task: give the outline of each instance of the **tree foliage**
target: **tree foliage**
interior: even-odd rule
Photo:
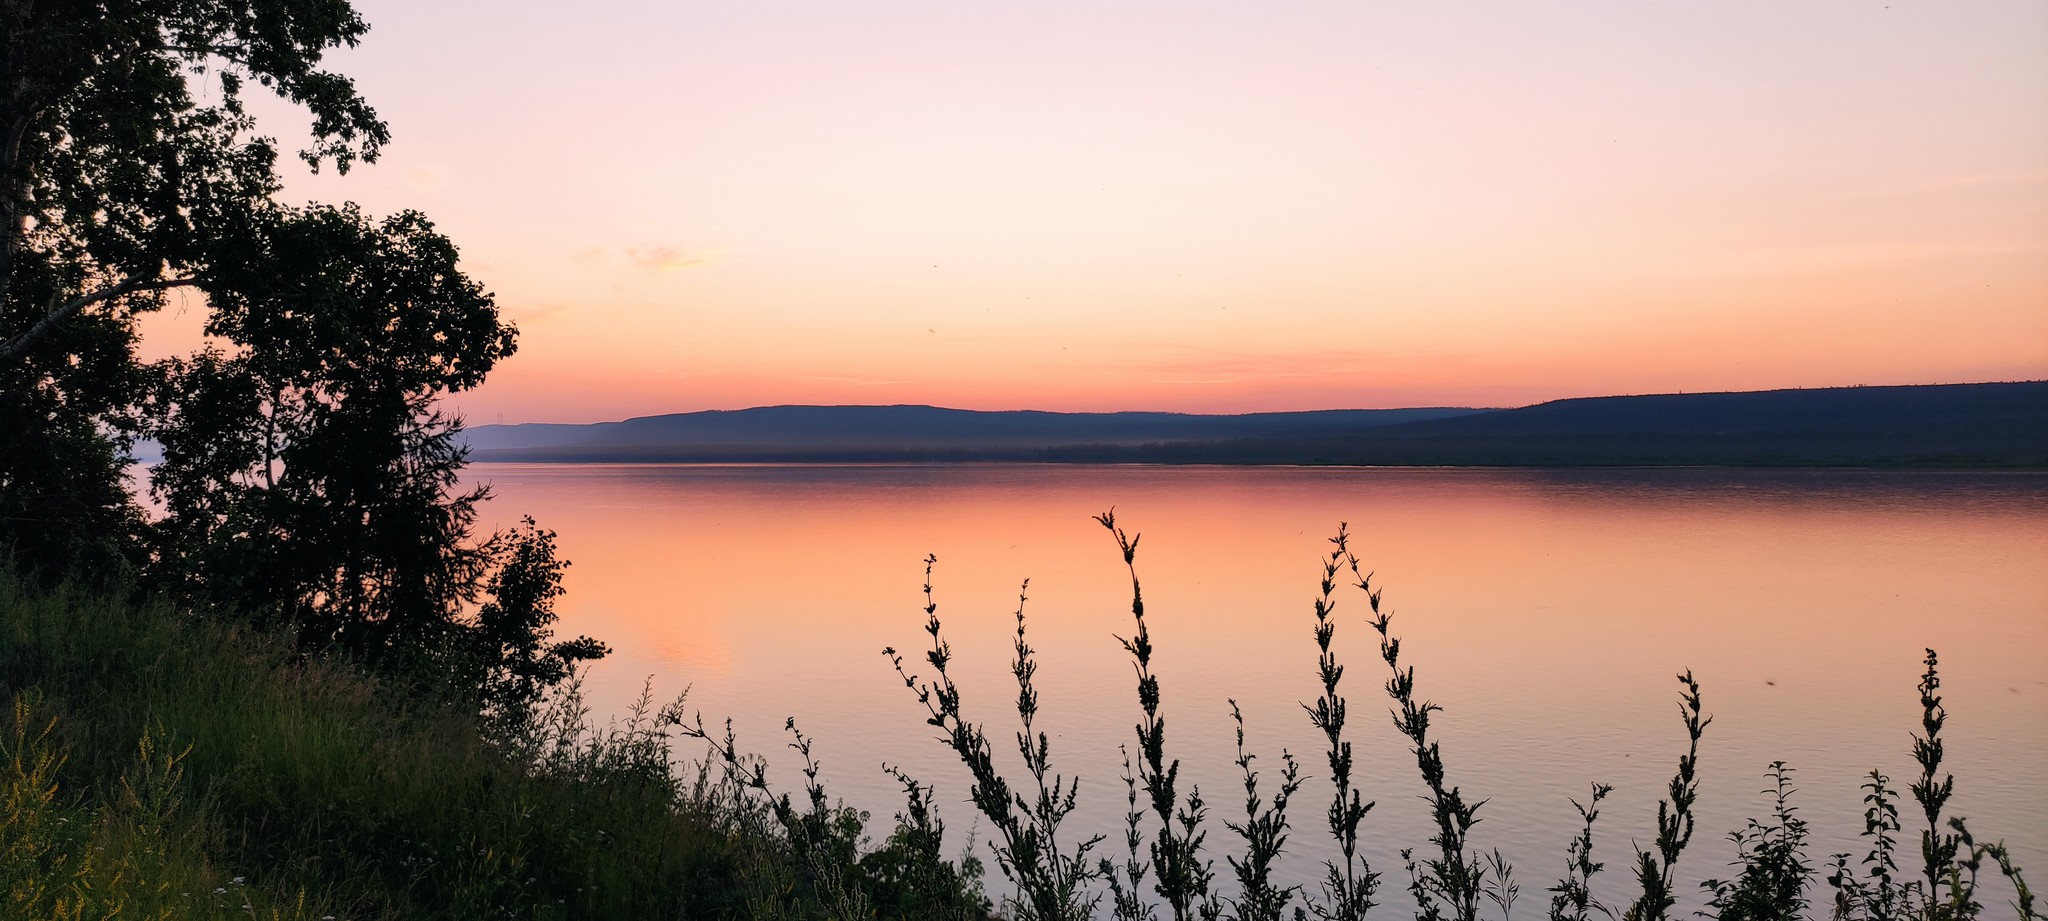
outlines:
[[[327,51],[356,43],[368,28],[346,0],[151,0],[113,5],[75,0],[0,0],[0,218],[0,548],[47,577],[94,577],[141,568],[145,581],[213,612],[289,625],[309,648],[337,648],[373,666],[473,680],[482,701],[519,710],[577,660],[603,654],[596,642],[546,643],[561,572],[550,531],[477,536],[477,508],[488,489],[460,489],[460,422],[436,409],[438,398],[474,387],[517,343],[490,294],[460,269],[456,247],[416,211],[374,220],[354,206],[280,205],[276,142],[258,133],[244,99],[253,84],[296,104],[310,119],[312,144],[299,155],[315,169],[374,161],[389,132],[347,78],[322,68]],[[137,357],[136,316],[162,307],[171,290],[188,289],[206,304],[209,345],[195,354],[150,365]],[[140,513],[123,478],[134,437],[147,434],[164,447],[151,487],[163,510],[154,523]]]
[[[194,273],[248,237],[228,230],[248,225],[277,189],[274,142],[255,134],[241,97],[252,80],[298,103],[311,115],[314,141],[305,156],[340,169],[374,158],[388,131],[346,79],[319,68],[326,50],[358,41],[367,27],[344,0],[163,0],[109,5],[82,0],[0,0],[0,396],[0,539],[25,567],[53,575],[97,575],[140,562],[139,521],[120,478],[149,371],[135,358],[135,315],[161,307],[165,290],[196,284]]]
[[[201,601],[262,616],[280,613],[296,619],[307,641],[374,657],[387,647],[430,648],[443,645],[452,613],[473,599],[489,559],[469,538],[484,489],[456,492],[463,455],[453,440],[458,425],[432,408],[434,397],[471,386],[514,344],[490,297],[457,269],[455,248],[416,213],[373,223],[353,208],[272,209],[252,227],[254,242],[205,268],[205,279],[216,294],[206,332],[225,344],[167,364],[163,387],[151,413],[165,455],[152,484],[166,510],[158,543],[163,578]]]

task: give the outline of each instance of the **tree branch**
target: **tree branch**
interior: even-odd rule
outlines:
[[[144,276],[131,276],[112,286],[73,298],[54,308],[25,332],[0,343],[0,361],[15,360],[58,325],[92,304],[146,291],[157,291],[196,284],[197,279],[183,278],[152,280]]]

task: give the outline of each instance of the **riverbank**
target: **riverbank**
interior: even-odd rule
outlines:
[[[10,702],[0,732],[0,917],[277,918],[751,918],[772,907],[807,918],[828,898],[816,856],[795,845],[759,801],[684,763],[655,706],[617,723],[592,724],[572,693],[522,731],[493,730],[474,716],[380,685],[341,663],[296,657],[282,638],[198,619],[166,607],[66,589],[37,593],[0,571],[0,699]],[[856,850],[861,817],[834,814],[850,838],[834,884],[886,917],[930,917],[971,903],[976,891],[948,877],[956,903],[936,906],[910,877],[923,866],[913,842],[880,826],[868,848]]]

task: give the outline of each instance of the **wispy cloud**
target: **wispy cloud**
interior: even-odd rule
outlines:
[[[1990,172],[1933,176],[1915,180],[1848,190],[1840,198],[1867,198],[1946,193],[1965,190],[2019,186],[2040,186],[2048,183],[2048,170],[2029,170]]]
[[[669,272],[707,264],[719,254],[715,251],[687,251],[671,245],[654,245],[642,247],[629,247],[624,252],[633,264],[644,270],[658,272]]]
[[[405,171],[403,178],[404,183],[415,190],[428,191],[438,189],[444,185],[447,177],[447,171],[441,167],[426,166],[412,168]]]
[[[1324,380],[1396,379],[1420,372],[1445,372],[1471,365],[1470,357],[1449,353],[1381,352],[1347,349],[1324,349],[1229,351],[1200,346],[1179,346],[1168,355],[1149,361],[1139,360],[1117,370],[1118,374],[1148,378],[1162,384],[1213,384]]]
[[[572,309],[569,304],[557,301],[524,304],[516,309],[516,319],[526,321],[543,321],[565,313]]]
[[[907,380],[892,380],[824,375],[798,375],[799,379],[805,380],[844,384],[858,386],[893,386],[910,384],[915,382]]]

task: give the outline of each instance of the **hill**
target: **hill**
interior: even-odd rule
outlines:
[[[1451,408],[1344,410],[1216,415],[1151,412],[1075,413],[1032,411],[984,412],[917,405],[885,406],[779,406],[652,416],[590,425],[531,424],[479,426],[464,433],[478,460],[693,460],[748,456],[794,456],[913,451],[1009,454],[1077,445],[1119,446],[1273,438],[1309,438],[1391,425],[1456,417],[1486,410]]]
[[[2048,467],[2048,381],[1598,397],[1560,400],[1513,409],[1340,410],[1227,416],[1151,413],[978,412],[921,406],[847,407],[793,406],[650,417],[589,426],[482,426],[470,435],[475,459],[483,461],[625,462],[897,462],[940,461],[1509,466],[1666,465]]]

